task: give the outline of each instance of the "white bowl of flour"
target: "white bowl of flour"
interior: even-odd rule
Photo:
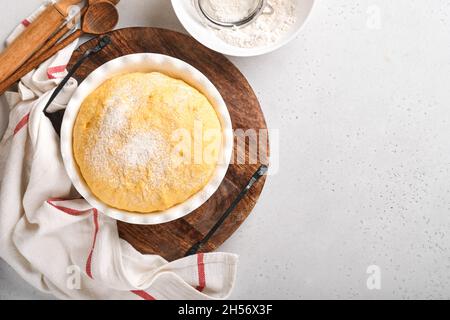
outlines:
[[[274,10],[273,14],[269,15],[264,14],[258,17],[255,22],[243,28],[235,29],[224,29],[218,30],[206,25],[198,13],[194,4],[194,0],[172,0],[173,7],[178,18],[186,30],[198,41],[207,47],[215,51],[232,56],[240,56],[245,57],[262,55],[273,51],[285,45],[295,38],[301,30],[312,10],[315,0],[269,0],[268,3],[272,6]],[[218,7],[217,16],[222,16],[233,12],[233,7],[226,8],[222,5]],[[230,7],[233,1],[229,1]]]

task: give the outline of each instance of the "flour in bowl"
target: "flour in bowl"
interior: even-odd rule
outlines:
[[[215,19],[219,21],[228,22],[234,22],[239,21],[249,16],[256,8],[255,4],[255,0],[207,0],[202,2],[205,10]]]
[[[236,47],[251,48],[262,47],[276,43],[278,41],[289,32],[296,22],[296,6],[297,0],[269,0],[269,4],[274,8],[273,14],[263,14],[256,19],[253,23],[243,28],[214,30],[217,36],[225,42]],[[219,1],[223,4],[216,6],[216,16],[223,17],[229,14],[233,14],[237,16],[236,10],[239,10],[239,6],[233,5],[234,1]]]

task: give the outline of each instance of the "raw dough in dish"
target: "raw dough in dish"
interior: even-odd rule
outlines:
[[[185,201],[205,187],[211,178],[217,165],[220,149],[222,145],[222,132],[219,119],[213,107],[204,95],[184,82],[159,73],[131,73],[114,77],[101,85],[83,102],[76,120],[73,133],[73,144],[74,156],[82,176],[92,192],[99,200],[112,207],[131,212],[147,213],[165,210]]]

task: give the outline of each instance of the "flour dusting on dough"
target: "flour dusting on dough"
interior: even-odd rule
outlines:
[[[213,173],[217,163],[175,163],[173,156],[178,145],[172,140],[172,134],[180,129],[186,130],[190,137],[196,121],[200,121],[206,130],[221,130],[219,119],[208,99],[195,89],[182,81],[174,79],[159,73],[132,73],[112,78],[94,91],[82,104],[74,129],[74,155],[83,177],[93,193],[101,200],[111,206],[128,211],[145,213],[164,210],[184,201],[202,189],[208,182]],[[221,147],[221,138],[219,134],[204,145],[205,150],[212,150],[213,155],[218,155]]]

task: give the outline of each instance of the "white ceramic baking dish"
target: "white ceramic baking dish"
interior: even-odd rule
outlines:
[[[114,219],[134,224],[160,224],[175,220],[191,213],[207,201],[217,190],[224,178],[231,160],[233,145],[233,135],[231,119],[225,103],[219,92],[206,76],[190,65],[178,59],[163,55],[148,53],[143,53],[124,56],[113,60],[103,65],[90,74],[80,85],[71,99],[66,110],[61,129],[61,150],[66,170],[77,191],[85,198],[87,202],[104,214]],[[73,128],[81,105],[85,98],[105,81],[114,76],[121,74],[133,72],[151,72],[156,71],[184,81],[197,89],[206,96],[214,107],[221,122],[223,133],[223,146],[221,151],[219,163],[211,179],[205,188],[183,203],[164,211],[146,214],[129,212],[113,208],[107,205],[94,196],[82,177],[73,156]]]

